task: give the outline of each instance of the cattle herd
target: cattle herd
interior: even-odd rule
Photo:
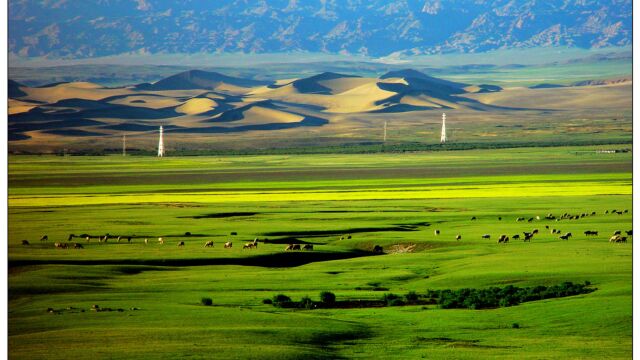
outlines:
[[[70,234],[67,239],[68,243],[75,238],[82,238],[89,242],[93,239],[97,239],[99,243],[107,243],[109,239],[117,239],[118,243],[125,239],[129,243],[137,236],[116,236],[108,234],[104,235],[96,236],[85,234],[80,235]],[[313,244],[304,244],[301,248],[301,244],[289,244],[285,247],[285,251],[301,250],[310,251],[314,250]],[[54,242],[54,248],[67,249],[71,247],[75,249],[84,249],[83,245],[79,243],[68,244],[63,242]],[[244,243],[242,249],[257,249],[259,239],[256,238],[251,242]],[[204,247],[207,248],[214,247],[214,242],[210,240],[205,242]],[[224,248],[228,249],[233,247],[233,243],[229,241],[223,244]],[[49,240],[48,235],[43,235],[40,239],[40,241],[45,242]],[[180,241],[176,243],[178,247],[185,247],[185,241]],[[163,245],[165,242],[163,237],[158,237],[158,244]],[[26,246],[30,245],[29,240],[21,240],[22,245]],[[144,244],[149,245],[149,238],[144,238]],[[237,235],[237,232],[232,232],[231,235]],[[190,233],[185,233],[185,236],[190,236]],[[348,236],[349,240],[352,236]]]
[[[564,213],[560,216],[556,216],[550,213],[543,218],[546,220],[553,220],[557,222],[563,220],[576,220],[590,216],[595,216],[596,212],[587,213],[575,214]],[[625,231],[627,236],[622,236],[622,231],[617,230],[609,240],[612,243],[626,243],[627,237],[632,235],[632,230]],[[562,233],[561,229],[551,228],[545,224],[545,228],[549,230],[551,234],[556,234],[560,240],[567,240],[573,236],[571,232]],[[502,234],[497,238],[497,243],[508,243],[511,238],[517,240],[521,238],[520,234],[515,234],[510,237],[506,234]],[[530,242],[534,235],[539,234],[539,229],[534,229],[530,232],[522,232],[522,238],[524,242]],[[540,216],[526,218],[524,217],[517,217],[515,222],[521,222],[526,221],[530,223],[536,220],[541,220]],[[606,209],[605,214],[616,214],[621,215],[629,212],[626,210],[620,211],[615,209],[610,211]],[[587,230],[583,232],[585,236],[598,236],[598,231],[594,230]],[[484,234],[480,237],[483,239],[491,239],[491,234]],[[434,233],[437,237],[441,234],[441,230],[435,228]],[[457,241],[461,240],[462,235],[458,234],[454,237]],[[477,216],[474,216],[470,219],[473,221],[477,220]],[[498,221],[502,221],[502,217],[498,217]]]
[[[99,243],[105,243],[114,238],[119,243],[125,240],[130,244],[136,236],[113,235],[107,234],[103,235],[99,235],[79,234],[81,235],[70,234],[67,239],[68,243],[75,238],[85,239],[88,243],[93,239],[97,239]],[[502,233],[497,239],[497,243],[506,244],[511,240],[518,240],[522,238],[524,242],[530,242],[534,236],[541,232],[536,228],[529,232],[527,231],[522,232],[522,237],[519,233],[511,236]],[[596,212],[575,214],[564,213],[560,216],[556,216],[550,213],[543,218],[546,220],[552,220],[558,222],[562,220],[575,220],[590,216],[595,216]],[[628,238],[632,236],[632,230],[624,231],[626,237],[621,230],[616,230],[609,239],[609,243],[626,243]],[[299,251],[303,250],[310,251],[314,250],[313,244],[287,244],[284,251]],[[548,225],[544,226],[552,235],[557,235],[560,240],[568,240],[573,236],[571,232],[562,233],[560,229],[552,228]],[[66,249],[72,247],[75,249],[84,249],[83,245],[79,243],[68,244],[60,242],[54,243],[55,248]],[[257,249],[259,239],[255,238],[252,242],[247,242],[243,244],[242,249]],[[536,220],[541,220],[540,216],[526,218],[524,217],[517,217],[515,222],[521,222],[526,221],[530,223]],[[605,214],[616,214],[621,215],[629,212],[626,210],[620,211],[615,209],[610,211],[606,209]],[[587,230],[583,232],[585,236],[599,236],[598,230]],[[383,253],[383,248],[379,245],[375,245],[373,251],[377,253]],[[214,242],[210,240],[205,242],[204,247],[207,248],[214,247]],[[229,241],[224,243],[224,249],[232,248],[233,243]],[[49,240],[48,235],[43,235],[40,239],[41,243]],[[491,234],[482,234],[481,239],[491,239]],[[462,238],[462,234],[455,234],[455,240],[459,242]],[[441,236],[441,229],[434,229],[435,236]],[[21,240],[21,244],[25,246],[31,245],[28,240]],[[178,247],[185,247],[185,242],[180,240],[177,244]],[[158,237],[158,242],[160,245],[164,244],[164,237]],[[144,238],[144,243],[146,246],[149,242],[149,238]],[[475,222],[478,218],[474,216],[470,219]],[[191,236],[191,232],[187,232],[184,236]],[[237,235],[237,232],[231,232],[230,235]],[[345,236],[341,236],[339,239],[344,240]],[[498,221],[502,221],[502,217],[498,217]],[[345,237],[351,239],[350,235]]]

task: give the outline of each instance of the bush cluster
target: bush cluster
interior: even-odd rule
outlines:
[[[201,304],[205,306],[211,306],[213,303],[211,298],[203,297],[201,300]]]
[[[402,296],[391,293],[385,293],[380,300],[350,300],[336,301],[336,296],[332,292],[324,291],[320,293],[320,301],[316,302],[307,296],[296,302],[287,296],[282,294],[277,295],[270,299],[264,299],[262,303],[284,308],[297,308],[304,309],[327,308],[383,306],[395,306],[437,304],[444,309],[481,309],[514,306],[524,302],[570,296],[589,293],[596,289],[589,288],[591,283],[587,281],[583,284],[575,284],[568,282],[548,287],[544,286],[528,287],[521,288],[511,285],[502,288],[496,287],[481,289],[464,288],[457,290],[427,290],[426,294],[421,294],[411,291]],[[512,327],[517,328],[518,324],[514,323]]]
[[[436,303],[442,308],[447,309],[458,308],[479,309],[503,307],[513,306],[523,302],[577,295],[591,292],[595,290],[586,287],[591,283],[579,284],[574,284],[571,282],[565,282],[561,284],[549,287],[541,286],[521,288],[511,285],[509,285],[503,288],[493,287],[485,289],[473,289],[467,288],[456,290],[428,290],[426,296],[427,298]]]

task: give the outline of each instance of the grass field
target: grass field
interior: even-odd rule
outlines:
[[[596,153],[608,146],[426,152],[361,155],[290,155],[198,157],[189,158],[9,156],[9,338],[9,357],[13,359],[92,359],[204,358],[282,359],[389,358],[409,359],[546,358],[630,358],[632,350],[632,237],[627,244],[611,244],[607,241],[615,230],[631,230],[632,153]],[[430,305],[343,309],[282,309],[261,302],[284,293],[296,301],[307,295],[317,302],[321,291],[331,291],[340,299],[379,299],[385,294],[425,293],[429,289],[447,289],[555,285],[568,281],[592,284],[593,293],[523,303],[516,306],[482,310],[444,309]],[[85,249],[55,249],[53,242],[67,243],[68,234],[135,235],[131,243],[76,239]],[[530,243],[513,240],[507,244],[495,243],[500,234],[510,235],[540,229]],[[284,252],[286,244],[297,241],[314,244],[314,252]],[[574,220],[545,220],[546,215],[597,213]],[[260,238],[258,249],[243,250],[241,244]],[[568,241],[561,241],[551,228],[574,234]],[[413,252],[395,251],[399,246],[416,245]],[[385,248],[383,256],[372,253],[375,244]],[[212,307],[200,304],[204,296],[213,299]],[[598,230],[599,236],[583,236],[585,230]],[[91,311],[93,304],[115,311]],[[233,241],[232,249],[222,248],[225,241]],[[202,247],[212,239],[214,248]],[[38,241],[46,233],[49,241]]]

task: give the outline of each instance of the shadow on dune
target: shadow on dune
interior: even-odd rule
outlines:
[[[199,128],[183,128],[177,129],[171,132],[178,133],[225,133],[242,132],[256,130],[275,130],[288,129],[309,126],[321,126],[329,123],[329,121],[322,118],[310,116],[305,116],[305,118],[299,122],[283,123],[272,123],[262,124],[246,125],[231,127],[227,127],[215,126]]]
[[[101,136],[106,135],[108,134],[101,133],[82,130],[76,129],[56,129],[52,130],[45,130],[44,133],[52,134],[54,135],[71,136],[75,137],[92,136]]]

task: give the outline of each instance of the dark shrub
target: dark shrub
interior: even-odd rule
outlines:
[[[334,293],[326,291],[324,291],[320,293],[320,301],[325,304],[330,305],[335,303],[336,299],[336,297]]]
[[[191,236],[191,232],[185,232],[185,234],[183,235],[187,236]]]
[[[273,305],[279,307],[290,307],[292,304],[291,298],[283,294],[279,294],[275,296],[274,296],[272,300]]]
[[[213,303],[211,298],[206,298],[206,297],[201,299],[201,304],[205,306],[211,306]]]
[[[382,300],[387,303],[388,306],[390,302],[396,299],[397,299],[401,298],[397,295],[392,293],[386,293],[388,294],[384,294]]]
[[[512,328],[517,329],[521,328],[520,327],[518,323],[513,323],[512,326]]]
[[[416,303],[419,299],[418,293],[417,295],[415,291],[411,291],[404,295],[404,297],[406,302],[409,303]]]
[[[299,305],[301,308],[310,309],[314,309],[316,306],[312,299],[307,296],[304,296],[299,303]]]
[[[405,303],[402,299],[398,298],[396,298],[387,302],[387,305],[390,306],[401,306],[405,305]]]
[[[274,302],[270,299],[263,299],[262,302],[264,304],[271,304]]]

